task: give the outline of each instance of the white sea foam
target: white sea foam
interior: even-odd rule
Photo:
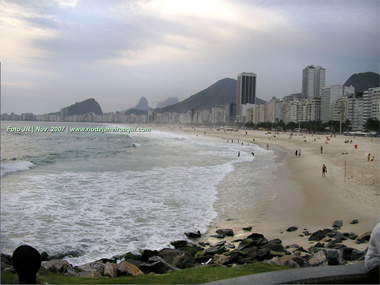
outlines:
[[[18,162],[1,164],[1,176],[6,175],[4,174],[11,173],[20,171],[24,171],[35,167],[35,165],[29,161],[20,161]]]

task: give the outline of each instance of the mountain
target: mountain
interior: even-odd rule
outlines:
[[[89,99],[88,99],[78,103],[78,102],[74,104],[62,109],[61,112],[63,111],[64,112],[66,116],[78,115],[82,115],[94,112],[97,115],[101,115],[103,114],[102,110],[100,106],[96,101],[95,99],[91,98]]]
[[[372,72],[364,72],[366,73],[353,74],[344,84],[344,86],[349,86],[353,85],[355,87],[355,91],[356,93],[360,92],[361,93],[369,89],[369,88],[378,87],[380,86],[380,75],[376,73]]]
[[[163,108],[167,106],[173,105],[177,103],[178,103],[178,97],[171,97],[162,102],[159,102],[156,107],[157,108]]]
[[[184,113],[195,107],[202,107],[211,110],[214,105],[225,105],[236,102],[236,89],[237,79],[226,78],[218,81],[212,85],[205,89],[176,104],[154,110],[160,113],[169,112],[173,112]],[[267,102],[257,98],[257,104],[263,104]]]
[[[144,111],[151,109],[149,106],[147,99],[145,97],[141,97],[141,98],[136,106],[131,109],[145,110]]]

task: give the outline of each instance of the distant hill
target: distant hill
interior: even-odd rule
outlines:
[[[353,74],[344,84],[344,86],[351,86],[351,85],[355,87],[355,91],[356,93],[360,92],[361,93],[369,89],[369,88],[378,87],[380,86],[380,75],[376,73],[372,72],[364,72],[366,73]]]
[[[159,102],[156,107],[157,108],[162,108],[178,103],[178,97],[171,97],[162,102]]]
[[[160,113],[169,112],[173,112],[184,113],[195,107],[202,107],[211,110],[214,105],[226,105],[232,103],[236,103],[236,89],[237,79],[226,78],[218,81],[212,85],[205,89],[176,104],[154,110]],[[263,104],[267,102],[256,97],[257,101],[256,104]]]
[[[141,98],[136,106],[131,109],[143,110],[145,111],[151,109],[149,106],[147,99],[145,97],[141,97]]]
[[[62,109],[61,111],[63,111],[66,115],[67,116],[78,115],[82,115],[94,112],[97,115],[101,115],[103,114],[102,110],[100,106],[96,101],[95,99],[91,98],[89,99],[88,99],[78,103],[78,102],[74,104]]]

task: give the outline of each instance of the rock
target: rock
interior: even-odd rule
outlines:
[[[339,232],[335,235],[335,239],[337,243],[341,243],[343,241],[348,239],[345,235]]]
[[[177,270],[179,270],[164,260],[159,256],[154,256],[149,259],[150,262],[153,262],[153,264],[155,266],[151,267],[155,270],[151,271],[158,274],[163,274],[168,273]]]
[[[361,251],[357,250],[353,250],[351,256],[351,260],[354,261],[364,261],[365,256],[366,252]]]
[[[353,220],[349,223],[352,224],[356,224],[360,222],[356,219]]]
[[[268,261],[269,264],[273,264],[282,266],[283,265],[281,260],[280,258],[276,256],[277,257],[273,257],[270,261]]]
[[[354,240],[359,236],[354,233],[350,233],[347,237],[352,240]]]
[[[285,248],[280,244],[275,244],[269,243],[261,247],[263,248],[267,248],[273,251],[279,252],[283,252],[283,253],[285,252]]]
[[[118,264],[117,265],[117,276],[123,276],[127,275],[136,276],[142,275],[144,274],[138,267],[133,264],[126,261],[123,261]]]
[[[226,247],[230,249],[235,249],[236,248],[234,244],[228,244]]]
[[[259,248],[255,246],[250,246],[252,247],[247,247],[242,249],[241,252],[244,253],[245,256],[243,256],[251,259],[251,260],[255,260],[259,254]],[[267,249],[268,251],[269,253],[269,249]]]
[[[297,249],[301,247],[300,246],[296,244],[291,244],[293,245],[289,245],[285,247],[286,249],[295,248]]]
[[[172,249],[166,248],[168,249],[163,249],[159,251],[158,256],[159,256],[164,260],[173,266],[173,267],[181,269],[194,267],[195,266],[195,262],[194,257],[183,251]]]
[[[343,221],[341,220],[336,220],[335,222],[334,220],[332,227],[335,228],[341,228],[343,225]]]
[[[12,269],[12,257],[9,255],[1,254],[1,270],[4,271],[2,270],[11,271]]]
[[[232,229],[219,229],[215,232],[218,234],[226,236],[234,236],[234,233]]]
[[[224,253],[226,250],[226,249],[224,245],[218,245],[220,246],[215,245],[210,247],[205,250],[205,253],[210,254],[208,255],[220,254]]]
[[[254,234],[249,235],[246,240],[252,240],[251,245],[256,246],[260,246],[264,245],[268,243],[268,241],[262,234],[256,233],[252,233]]]
[[[65,260],[57,259],[52,259],[54,260],[46,261],[42,262],[41,267],[46,270],[55,273],[64,273],[65,269],[67,269],[64,265],[72,266]]]
[[[158,255],[158,251],[156,250],[153,251],[148,249],[145,249],[141,255],[141,261],[147,261],[153,256],[154,256]]]
[[[347,247],[342,249],[343,253],[343,258],[348,261],[351,261],[352,259],[352,254],[355,249],[350,247]]]
[[[188,238],[192,239],[196,238],[200,238],[201,236],[201,235],[200,231],[196,231],[198,232],[186,232],[185,234]]]
[[[105,265],[104,272],[104,276],[107,277],[113,278],[117,276],[117,271],[114,270],[114,266],[109,262],[108,261]],[[117,269],[117,265],[115,264],[116,265],[116,269]]]
[[[177,240],[179,241],[174,241],[170,243],[170,244],[174,246],[175,249],[181,248],[187,246],[187,241],[183,240]]]
[[[355,243],[361,244],[359,243],[364,243],[368,242],[371,236],[371,232],[367,232],[363,234],[364,235],[359,236],[357,242]]]
[[[306,259],[298,256],[294,256],[293,258],[292,256],[292,260],[298,264],[300,268],[301,267],[304,267],[306,265],[307,261],[305,260]]]
[[[324,252],[324,251],[320,250],[322,251],[318,251],[315,255],[314,253],[309,260],[308,259],[307,265],[311,267],[320,266],[327,266],[328,264],[327,258]]]
[[[225,255],[215,254],[213,258],[213,260],[214,264],[219,266],[224,265],[228,263],[230,259],[230,257]]]
[[[346,263],[343,257],[343,252],[342,250],[330,249],[324,249],[328,261],[328,265],[343,265]]]
[[[274,244],[282,244],[282,240],[277,238],[272,240],[271,240],[267,243]]]
[[[289,232],[292,232],[298,230],[298,228],[294,226],[290,227],[285,231]]]
[[[242,230],[247,231],[251,231],[252,230],[252,226],[248,226],[250,227],[246,227],[242,228]]]
[[[91,262],[93,263],[89,263],[79,266],[75,267],[76,271],[77,271],[81,274],[78,275],[81,277],[90,278],[95,277],[99,277],[104,275],[104,272],[105,264],[98,262]]]
[[[306,230],[302,232],[305,236],[309,236],[312,234],[308,231]]]
[[[319,230],[315,232],[309,237],[309,239],[307,240],[312,241],[319,241],[326,237],[326,233],[324,231],[320,230]]]

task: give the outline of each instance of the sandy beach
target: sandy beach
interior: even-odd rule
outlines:
[[[163,127],[159,126],[161,130],[193,135],[212,137],[231,141],[233,138],[236,144],[238,139],[240,143],[255,143],[262,147],[272,149],[284,163],[277,171],[275,180],[270,182],[268,186],[275,194],[272,200],[263,202],[259,207],[248,211],[243,216],[235,217],[234,213],[230,213],[232,218],[218,217],[209,229],[209,233],[205,238],[213,244],[221,240],[207,236],[214,233],[219,228],[230,228],[234,229],[235,237],[225,238],[229,242],[236,239],[246,237],[249,233],[241,229],[252,225],[252,232],[258,232],[263,234],[269,239],[280,238],[284,245],[297,244],[306,248],[313,244],[301,233],[306,229],[311,233],[320,229],[331,228],[334,220],[343,220],[342,232],[352,232],[360,235],[372,230],[375,225],[380,221],[380,194],[379,183],[380,169],[378,159],[380,159],[380,146],[379,138],[362,137],[314,135],[310,134],[273,132],[246,130],[235,132],[219,130],[215,128]],[[343,243],[361,250],[366,248],[367,244],[356,244],[349,239]],[[327,176],[322,177],[322,164],[327,166]],[[285,231],[289,226],[295,226],[299,230],[292,232]],[[368,154],[375,157],[375,161],[368,161]],[[349,224],[354,219],[358,220],[359,224]],[[294,154],[301,149],[301,156]],[[219,213],[218,203],[214,206]],[[321,154],[321,145],[323,150]]]

